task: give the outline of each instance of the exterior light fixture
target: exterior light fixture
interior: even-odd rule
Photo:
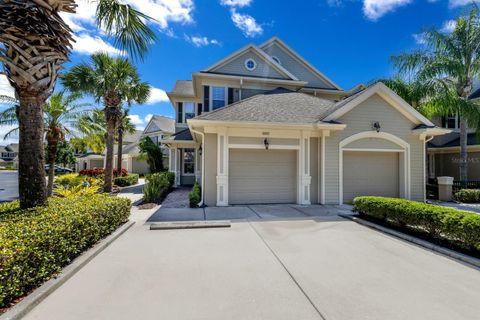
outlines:
[[[381,126],[379,122],[377,121],[373,123],[372,127],[377,133],[380,132]]]
[[[266,137],[264,140],[265,149],[268,150],[269,148],[269,143]]]
[[[201,144],[198,150],[200,157],[202,154],[203,150]]]

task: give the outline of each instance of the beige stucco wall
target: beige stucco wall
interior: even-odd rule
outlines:
[[[217,201],[216,188],[217,161],[217,134],[205,134],[205,143],[203,147],[204,158],[205,162],[204,169],[205,167],[205,184],[204,188],[205,204],[208,206],[215,206]]]
[[[337,120],[348,125],[343,131],[333,132],[330,137],[326,137],[325,190],[326,203],[333,204],[338,203],[339,195],[339,143],[344,139],[356,133],[367,131],[372,131],[372,122],[379,121],[381,125],[381,131],[395,135],[410,144],[410,155],[411,169],[410,173],[411,189],[411,200],[424,201],[424,142],[416,135],[412,135],[412,129],[415,125],[397,110],[379,96],[374,95]]]

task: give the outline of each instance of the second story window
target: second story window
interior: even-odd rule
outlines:
[[[188,119],[194,118],[195,116],[195,112],[194,103],[192,102],[185,102],[183,103],[184,111],[184,123],[186,123]]]
[[[226,103],[225,102],[226,98],[225,89],[224,87],[212,87],[212,93],[211,97],[212,105],[212,110],[213,110],[224,107]]]
[[[449,116],[442,118],[442,125],[444,128],[453,129],[459,129],[459,119],[458,115],[449,115]]]

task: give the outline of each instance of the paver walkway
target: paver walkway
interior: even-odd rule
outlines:
[[[192,188],[190,187],[178,187],[174,189],[167,195],[167,196],[162,203],[162,208],[188,208],[189,206],[189,202],[188,195],[190,192]]]

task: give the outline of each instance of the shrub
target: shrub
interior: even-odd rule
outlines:
[[[470,212],[458,210],[457,209],[400,199],[377,197],[358,197],[354,199],[354,211],[358,212],[362,215],[368,216],[384,222],[388,224],[398,224],[424,230],[432,238],[438,238],[450,242],[455,243],[469,250],[480,250],[480,215]]]
[[[60,187],[54,189],[54,192],[56,196],[64,198],[72,198],[84,196],[92,196],[97,193],[98,193],[99,189],[99,187],[95,186],[88,186],[79,185],[69,188],[65,188],[64,186],[60,186]]]
[[[55,181],[56,184],[64,186],[72,187],[80,185],[84,182],[85,178],[76,173],[69,173],[57,177]]]
[[[104,195],[96,195],[91,197],[67,198],[50,198],[46,206],[25,210],[20,210],[11,214],[7,214],[0,224],[0,306],[5,307],[14,299],[22,296],[48,279],[82,252],[113,231],[128,220],[131,204],[129,200],[124,198],[111,197]],[[0,209],[0,216],[11,209],[11,204],[1,204]]]
[[[155,173],[147,175],[146,178],[147,183],[145,185],[143,190],[144,196],[144,202],[155,202],[161,199],[171,189],[172,185],[170,177],[166,171],[161,173]]]
[[[201,188],[200,186],[196,181],[191,191],[188,196],[189,198],[189,204],[191,208],[199,207],[198,206],[198,205],[201,199]]]
[[[480,201],[480,189],[461,189],[461,190],[456,193],[455,193],[454,197],[457,201],[465,203],[479,203]]]
[[[88,169],[82,170],[78,173],[81,175],[88,176],[92,177],[103,176],[105,172],[105,169],[103,168],[94,168],[92,169]],[[115,169],[114,167],[113,172],[114,177],[122,176],[128,176],[128,172],[127,169],[123,168],[122,169],[120,175],[119,173],[116,167]]]
[[[114,184],[121,187],[129,186],[134,185],[138,183],[139,175],[130,173],[129,175],[120,177],[116,177],[114,180]]]

